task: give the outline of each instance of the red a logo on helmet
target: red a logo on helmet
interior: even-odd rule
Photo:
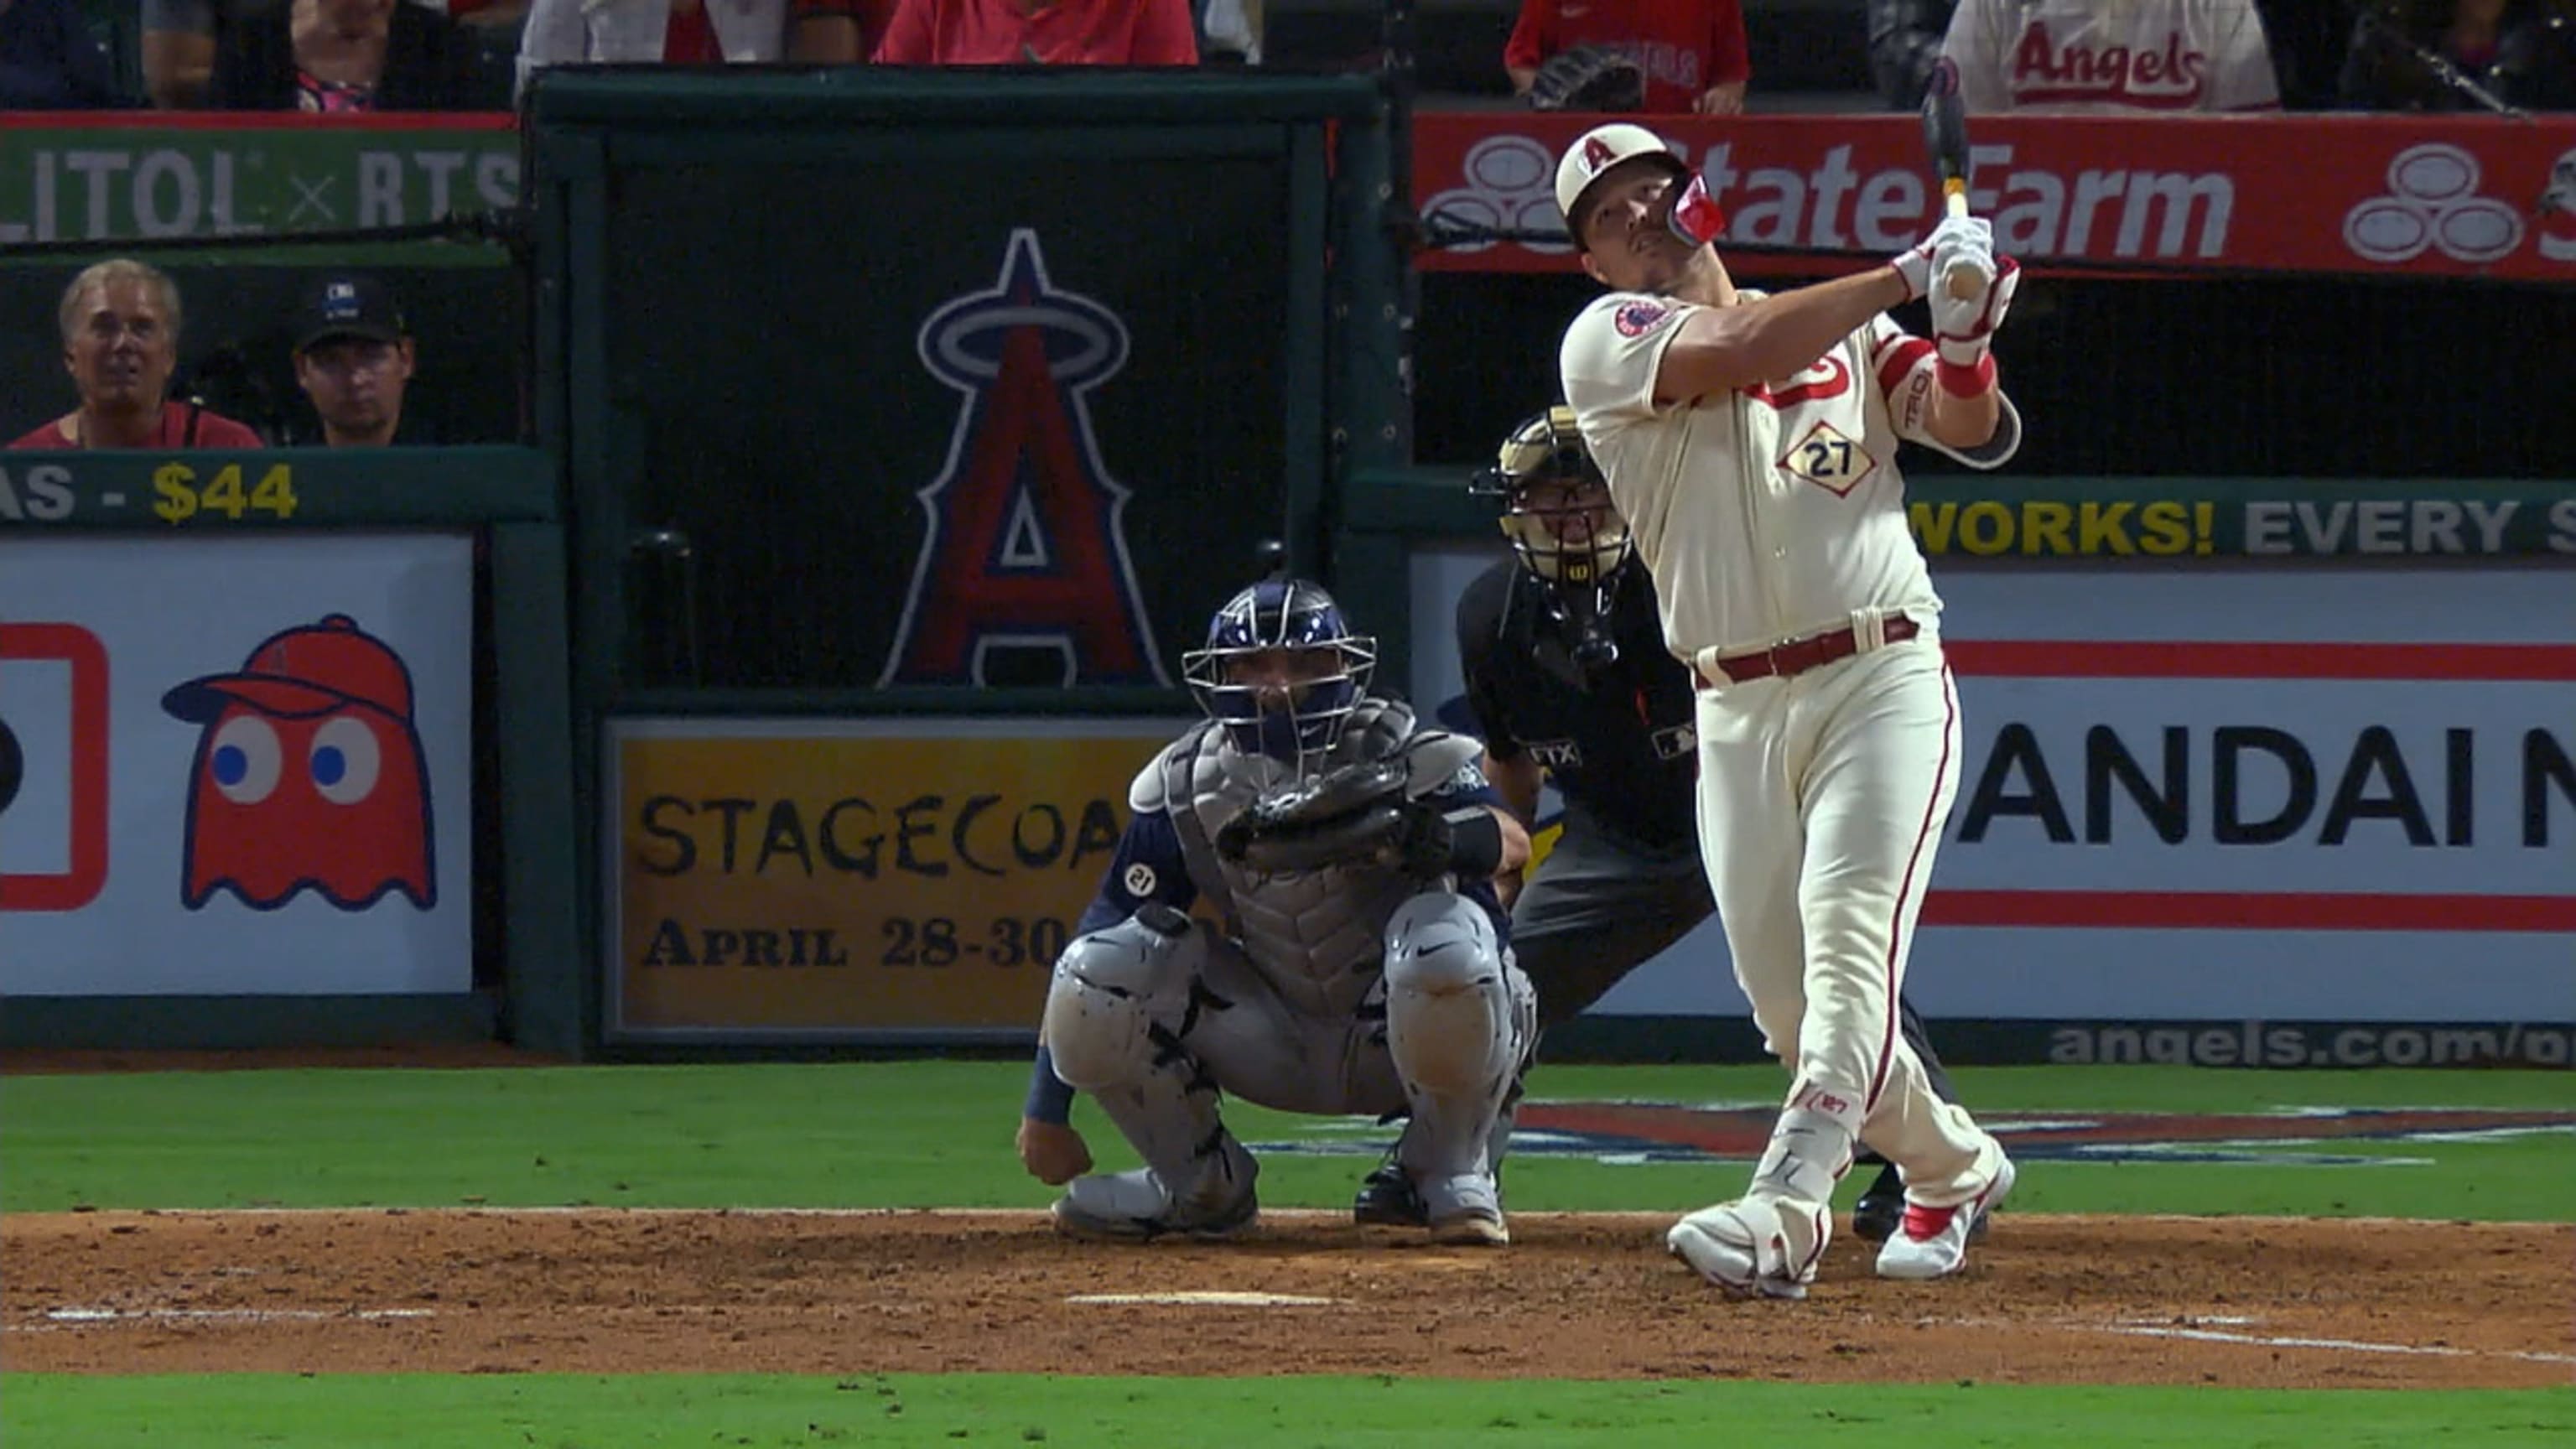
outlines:
[[[1607,142],[1600,137],[1591,137],[1585,143],[1582,155],[1582,162],[1587,172],[1596,174],[1613,161],[1613,153]]]

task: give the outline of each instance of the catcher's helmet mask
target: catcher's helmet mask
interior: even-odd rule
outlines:
[[[1265,579],[1238,592],[1212,617],[1205,646],[1183,655],[1183,676],[1203,709],[1223,726],[1229,743],[1239,755],[1288,767],[1300,776],[1312,773],[1336,745],[1354,707],[1364,695],[1377,656],[1374,638],[1352,634],[1336,601],[1318,585],[1300,578]],[[1280,678],[1248,680],[1241,675],[1259,656],[1280,651],[1306,656]]]
[[[1470,491],[1501,502],[1500,525],[1524,568],[1543,583],[1553,619],[1562,629],[1577,662],[1590,669],[1616,660],[1617,650],[1606,629],[1621,571],[1634,556],[1630,529],[1609,499],[1607,481],[1581,438],[1573,409],[1559,404],[1522,421],[1500,447],[1496,464],[1474,475]]]

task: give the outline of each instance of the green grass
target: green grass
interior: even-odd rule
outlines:
[[[252,1446],[366,1445],[371,1449],[526,1446],[530,1449],[646,1449],[650,1446],[1004,1445],[1095,1446],[1227,1445],[1229,1449],[1412,1449],[1423,1445],[1706,1449],[1712,1443],[1885,1447],[1895,1442],[2044,1449],[2111,1442],[2142,1449],[2330,1445],[2340,1449],[2563,1445],[2576,1435],[2576,1393],[2192,1390],[1973,1386],[1824,1386],[1742,1382],[1564,1383],[1434,1381],[1390,1378],[1128,1379],[968,1375],[863,1377],[277,1376],[11,1377],[4,1413],[10,1449],[248,1449]]]
[[[1053,1193],[1019,1173],[1010,1143],[1026,1068],[1002,1061],[790,1065],[214,1072],[0,1078],[0,1209],[386,1205],[925,1206],[1040,1207]],[[2420,1216],[2565,1221],[2576,1217],[2564,1170],[2567,1137],[2554,1134],[2487,1142],[2344,1142],[2315,1151],[2387,1158],[2391,1165],[2309,1168],[2229,1164],[2041,1162],[2026,1170],[2014,1203],[2020,1210]],[[1962,1069],[1959,1090],[1973,1108],[2030,1111],[2249,1111],[2313,1105],[2567,1108],[2576,1104],[2576,1077],[2550,1072],[2253,1072],[2164,1067]],[[1736,1163],[1619,1166],[1531,1155],[1513,1159],[1508,1182],[1518,1209],[1681,1210],[1735,1192],[1744,1168]],[[1776,1098],[1781,1075],[1762,1067],[1546,1067],[1532,1078],[1533,1097],[1757,1104]],[[1276,1207],[1343,1206],[1369,1159],[1277,1154],[1264,1163],[1264,1202]],[[1353,1137],[1349,1121],[1292,1117],[1235,1104],[1228,1118],[1247,1141]],[[1104,1167],[1134,1160],[1094,1111],[1077,1113]]]
[[[2002,1386],[1824,1386],[1747,1382],[1465,1382],[1384,1378],[1112,1379],[997,1376],[18,1376],[0,1381],[0,1440],[11,1449],[347,1449],[631,1449],[635,1446],[1009,1445],[1460,1446],[1859,1445],[2134,1446],[2516,1446],[2576,1442],[2576,1392],[2274,1392]],[[952,1061],[799,1065],[219,1072],[0,1077],[0,1209],[365,1205],[1042,1206],[1053,1192],[1019,1174],[1010,1144],[1026,1070],[1017,1063]],[[2040,1161],[2026,1167],[2015,1206],[2032,1211],[2357,1214],[2569,1221],[2565,1134],[2486,1142],[2332,1142],[2316,1151],[2387,1159],[2366,1167]],[[2171,1067],[1963,1069],[1958,1086],[1972,1108],[2029,1112],[2240,1112],[2327,1105],[2570,1108],[2576,1079],[2564,1073],[2210,1071]],[[1684,1209],[1738,1190],[1743,1163],[1619,1166],[1529,1155],[1513,1160],[1508,1182],[1516,1209]],[[1766,1105],[1783,1087],[1773,1068],[1548,1067],[1532,1079],[1534,1097]],[[1281,1154],[1264,1162],[1263,1198],[1271,1206],[1341,1207],[1372,1158]],[[1392,1131],[1236,1107],[1228,1116],[1247,1140],[1384,1138]],[[1134,1160],[1093,1111],[1078,1113],[1105,1168]]]

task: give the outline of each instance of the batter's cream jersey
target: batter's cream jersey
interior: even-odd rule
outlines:
[[[1741,653],[1852,624],[1857,610],[1905,611],[1929,623],[1941,606],[1907,522],[1904,482],[1895,458],[1899,439],[1931,446],[1976,468],[1998,467],[2019,447],[2020,421],[2008,398],[1995,437],[1971,453],[1946,448],[1925,431],[1935,380],[1934,347],[1880,314],[1792,378],[1658,406],[1654,383],[1665,350],[1698,305],[1641,293],[1615,293],[1594,301],[1568,329],[1559,358],[1565,395],[1657,586],[1666,645],[1677,657],[1705,668],[1708,653]]]

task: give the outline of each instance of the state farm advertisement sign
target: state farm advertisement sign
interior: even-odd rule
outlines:
[[[2466,274],[2525,279],[2576,279],[2576,116],[2545,116],[2524,124],[2500,119],[2356,116],[2064,117],[1973,117],[1973,212],[1993,221],[2001,247],[2042,272],[2049,261],[2378,274]],[[1730,245],[1794,250],[1797,255],[1736,255],[1729,263],[1745,273],[1828,270],[1838,254],[1858,263],[1909,246],[1940,217],[1919,123],[1909,115],[1658,118],[1659,131],[1702,172],[1729,218]],[[1556,159],[1593,118],[1501,113],[1420,113],[1416,119],[1414,170],[1417,203],[1433,233],[1456,228],[1562,233],[1552,185]],[[1423,251],[1417,263],[1428,270],[1544,271],[1575,265],[1563,240],[1470,240]]]

